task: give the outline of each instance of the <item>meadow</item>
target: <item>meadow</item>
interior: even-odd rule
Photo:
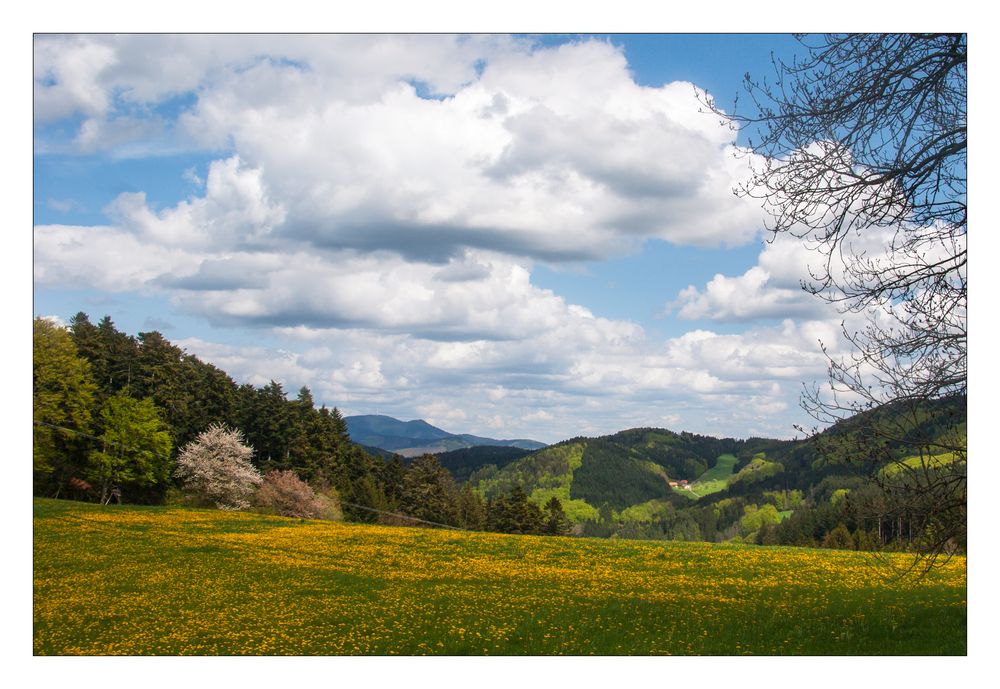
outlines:
[[[870,655],[966,653],[966,561],[959,557],[922,579],[894,579],[868,555],[856,552],[723,544],[534,537],[295,520],[245,513],[163,507],[100,506],[66,501],[34,501],[34,654],[167,655],[505,654]]]
[[[707,470],[691,483],[689,488],[675,487],[673,491],[691,499],[696,500],[701,497],[724,490],[728,486],[728,481],[738,460],[736,456],[731,454],[723,454],[718,457],[716,465]]]

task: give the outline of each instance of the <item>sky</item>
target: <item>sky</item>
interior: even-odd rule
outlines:
[[[734,194],[756,160],[729,121],[703,111],[706,98],[730,113],[745,74],[771,76],[771,56],[792,57],[798,46],[788,34],[299,35],[35,35],[33,42],[33,314],[66,321],[82,310],[95,322],[107,314],[128,334],[154,330],[243,383],[280,382],[291,396],[306,384],[317,401],[349,415],[380,413],[403,419],[421,418],[452,432],[550,442],[647,426],[719,436],[795,437],[796,427],[816,424],[798,405],[803,386],[826,378],[821,342],[835,355],[846,351],[839,332],[844,315],[801,291],[811,254],[793,239],[768,240],[760,207]]]

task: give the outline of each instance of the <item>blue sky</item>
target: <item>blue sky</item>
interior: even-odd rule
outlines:
[[[34,313],[64,320],[83,310],[95,321],[106,314],[129,334],[154,329],[243,382],[280,381],[290,393],[307,384],[319,401],[350,414],[382,412],[406,419],[422,417],[451,431],[552,441],[639,426],[658,426],[717,435],[790,437],[795,423],[811,423],[797,406],[801,384],[824,378],[819,340],[838,352],[840,315],[809,300],[798,288],[808,257],[797,245],[764,243],[762,213],[731,190],[747,177],[746,158],[735,155],[744,141],[699,109],[696,87],[728,109],[746,74],[769,75],[772,55],[791,57],[797,44],[781,34],[375,36],[39,35],[34,40]]]

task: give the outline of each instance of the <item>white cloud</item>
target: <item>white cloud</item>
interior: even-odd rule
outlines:
[[[114,292],[146,289],[152,281],[165,274],[182,273],[198,259],[181,250],[144,242],[132,234],[115,227],[103,226],[80,227],[76,226],[50,225],[36,227],[34,233],[34,279],[36,284],[58,286],[86,287]]]
[[[286,339],[283,348],[232,346],[191,337],[178,343],[245,382],[261,385],[275,378],[290,392],[309,384],[318,400],[359,414],[373,411],[459,422],[462,430],[555,440],[670,420],[686,430],[739,434],[753,418],[750,407],[780,415],[804,378],[824,376],[814,339],[837,332],[818,319],[726,335],[704,330],[656,343],[636,323],[602,318],[531,282],[533,262],[598,258],[629,252],[649,237],[702,246],[739,245],[756,237],[760,212],[729,192],[747,171],[733,156],[733,132],[702,112],[691,83],[648,88],[635,85],[621,52],[598,40],[549,48],[492,36],[144,37],[36,38],[36,116],[39,130],[69,114],[82,118],[75,143],[85,150],[117,150],[163,133],[221,153],[209,168],[198,194],[159,210],[141,193],[121,194],[109,207],[108,226],[35,226],[35,279],[38,284],[163,293],[181,310],[222,326],[259,327]],[[782,257],[765,251],[758,266],[737,279],[719,276],[702,291],[689,287],[677,303],[683,317],[735,320],[813,314],[790,295],[790,275],[775,269]],[[748,410],[744,418],[730,411],[734,401]],[[787,427],[782,415],[769,428]]]
[[[143,192],[120,194],[107,210],[121,228],[155,246],[174,246],[198,249],[223,249],[232,250],[257,242],[285,219],[285,210],[281,205],[271,202],[263,186],[260,170],[247,168],[237,157],[215,161],[209,167],[204,197],[179,202],[175,207],[156,213],[148,207]]]
[[[891,228],[869,228],[864,234],[847,236],[830,256],[814,243],[784,234],[765,244],[754,266],[737,276],[716,275],[701,288],[691,285],[680,291],[676,299],[666,305],[664,313],[675,313],[679,319],[727,322],[751,322],[763,320],[793,318],[804,320],[858,320],[852,313],[842,313],[843,304],[829,303],[804,289],[802,285],[818,285],[827,271],[838,285],[852,284],[861,275],[873,276],[883,272],[887,278],[893,270],[906,270],[922,264],[926,265],[958,255],[957,249],[932,240],[920,242],[913,255],[906,255],[894,244],[901,239]],[[910,228],[907,237],[921,236],[919,230]],[[892,310],[888,301],[879,307]]]
[[[751,268],[741,276],[731,277],[717,274],[706,285],[703,292],[692,286],[686,287],[668,308],[676,308],[678,318],[691,320],[706,319],[724,321],[748,321],[792,317],[815,317],[822,314],[824,310],[822,303],[799,287],[776,286],[769,271],[757,265]]]
[[[102,115],[109,110],[112,93],[99,84],[100,75],[117,62],[116,51],[111,46],[100,44],[83,37],[38,37],[34,44],[34,115],[36,119],[44,121],[72,115],[76,113]]]
[[[287,239],[326,248],[389,249],[413,257],[442,261],[470,247],[557,260],[630,252],[645,238],[656,237],[684,244],[733,245],[748,242],[759,230],[759,211],[729,193],[733,184],[746,176],[746,166],[731,155],[734,134],[713,115],[702,114],[693,84],[679,82],[652,89],[634,84],[622,52],[607,43],[591,41],[545,49],[504,37],[390,36],[84,36],[36,38],[36,102],[38,123],[76,112],[86,115],[75,142],[84,150],[113,149],[153,138],[157,130],[214,149],[231,148],[270,192],[272,203],[288,212],[280,230]],[[193,100],[180,107],[156,108],[186,92]]]
[[[469,415],[453,401],[439,400],[419,405],[416,409],[419,416],[433,425],[449,430],[463,427],[467,421]]]
[[[180,344],[234,375],[238,381],[262,384],[275,377],[290,392],[309,384],[317,400],[351,413],[387,413],[403,418],[433,418],[446,428],[485,435],[502,430],[507,435],[552,441],[584,434],[594,435],[642,425],[667,425],[672,428],[727,435],[746,435],[748,427],[763,435],[789,437],[793,421],[807,422],[795,408],[801,380],[821,380],[826,366],[814,339],[821,336],[837,352],[837,327],[824,321],[796,324],[790,321],[732,336],[701,330],[660,343],[648,340],[639,328],[623,339],[616,331],[628,325],[575,315],[567,308],[558,327],[512,340],[453,342],[432,340],[407,334],[378,333],[363,329],[311,329],[299,327],[278,330],[288,341],[280,348],[223,346],[193,339]]]

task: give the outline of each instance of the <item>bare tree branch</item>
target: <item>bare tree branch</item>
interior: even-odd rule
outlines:
[[[888,530],[898,541],[905,521],[907,545],[925,556],[922,567],[965,545],[966,515],[967,265],[967,37],[963,34],[851,34],[798,37],[805,53],[790,62],[775,61],[773,82],[744,78],[752,107],[750,114],[724,112],[711,102],[709,108],[739,126],[749,141],[744,153],[756,166],[750,180],[736,194],[761,200],[772,241],[781,234],[801,239],[820,259],[802,288],[847,313],[864,315],[866,324],[855,330],[841,327],[851,353],[835,356],[824,346],[828,362],[827,384],[805,389],[801,404],[821,425],[854,418],[850,432],[838,434],[828,448],[830,457],[845,458],[866,470],[882,489],[879,504],[868,506],[879,520],[896,520]]]

